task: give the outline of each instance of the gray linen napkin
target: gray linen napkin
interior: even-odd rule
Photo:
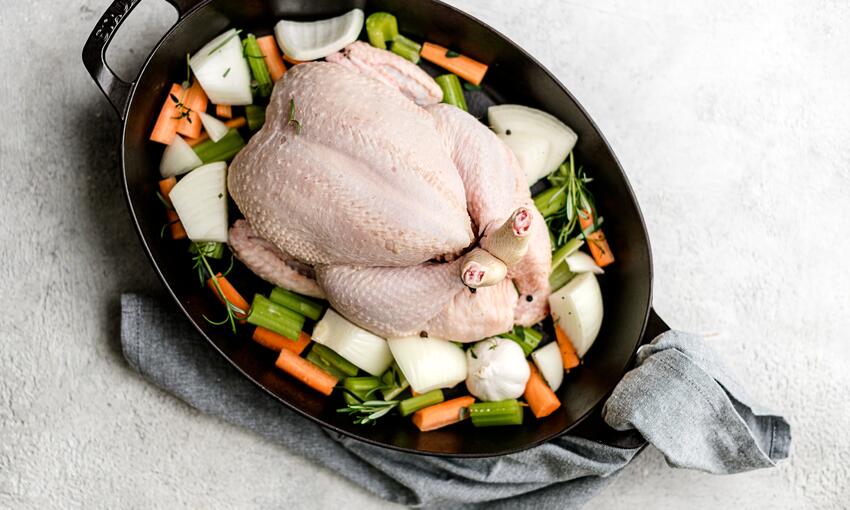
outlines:
[[[620,448],[568,435],[524,452],[486,459],[453,459],[419,456],[380,448],[330,432],[285,408],[234,370],[171,306],[155,298],[125,293],[122,297],[121,338],[125,357],[133,368],[158,386],[204,412],[249,429],[333,471],[388,501],[425,508],[580,508],[642,449]],[[785,420],[756,406],[726,371],[717,354],[695,336],[671,330],[639,350],[636,367],[625,376],[602,410],[606,423],[618,430],[635,429],[664,454],[670,466],[697,469],[714,473],[732,473],[773,466],[789,454],[791,428]]]

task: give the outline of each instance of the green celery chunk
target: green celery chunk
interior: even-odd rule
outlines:
[[[287,308],[307,317],[315,321],[319,319],[324,309],[323,305],[303,296],[282,288],[277,287],[272,290],[269,299],[273,302]]]
[[[402,400],[399,404],[399,411],[402,416],[407,416],[421,409],[440,403],[444,401],[444,396],[442,390],[437,389],[429,392]]]
[[[382,12],[376,12],[367,17],[365,24],[369,41],[372,46],[383,49],[387,49],[386,41],[393,41],[399,35],[397,21],[396,17],[390,13]]]
[[[256,294],[252,303],[251,309],[246,320],[251,324],[263,327],[291,339],[297,339],[303,327],[305,319],[304,316],[277,304],[262,295]]]
[[[443,102],[449,104],[456,106],[464,111],[468,111],[467,105],[459,78],[453,74],[445,74],[435,78],[435,80],[442,90],[443,92]]]
[[[317,343],[312,346],[311,352],[314,352],[329,364],[347,376],[355,376],[359,371],[358,367],[347,360],[331,349],[321,344]]]
[[[523,422],[523,410],[521,405],[516,399],[493,402],[483,402],[470,405],[469,410],[470,417],[474,426],[479,427],[499,426],[508,425],[521,425]]]

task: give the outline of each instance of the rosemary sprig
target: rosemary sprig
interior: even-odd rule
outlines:
[[[344,413],[353,416],[355,424],[365,425],[370,423],[374,424],[378,419],[386,415],[398,406],[399,400],[393,400],[387,401],[381,400],[368,400],[358,404],[352,404],[345,407],[337,409],[337,413]]]
[[[207,278],[207,274],[218,296],[224,301],[227,314],[226,318],[218,322],[214,321],[203,315],[204,319],[211,324],[216,325],[222,325],[229,322],[234,333],[236,332],[236,314],[243,316],[247,314],[247,310],[244,310],[232,303],[226,296],[221,288],[217,278],[210,265],[204,252],[204,248],[197,243],[194,243],[197,253],[193,256],[194,268],[198,271],[198,275],[202,286]]]
[[[547,177],[550,183],[559,189],[549,199],[549,204],[559,198],[563,194],[567,195],[564,210],[547,218],[547,222],[550,226],[555,222],[563,222],[558,230],[557,243],[560,247],[571,237],[573,232],[582,220],[592,219],[593,223],[588,229],[580,229],[585,236],[598,228],[599,220],[593,212],[595,211],[595,203],[592,195],[586,186],[593,180],[585,174],[582,167],[576,169],[574,156],[571,151],[567,162],[561,165]]]
[[[183,103],[185,96],[188,91],[188,88],[185,88],[183,99],[179,99],[173,94],[169,94],[170,99],[175,103],[175,109],[179,110],[178,116],[174,117],[174,118],[179,120],[185,118],[187,119],[189,123],[193,123],[191,117],[189,116],[192,110]]]
[[[287,126],[294,125],[296,135],[300,134],[302,126],[299,120],[295,119],[295,104],[294,99],[290,99],[290,107],[289,118],[287,122]]]

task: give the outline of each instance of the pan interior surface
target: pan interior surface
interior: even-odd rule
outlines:
[[[566,432],[599,405],[623,375],[639,343],[649,310],[651,294],[651,263],[647,235],[637,203],[616,158],[594,124],[563,86],[531,57],[489,27],[447,5],[429,0],[406,1],[252,0],[212,0],[191,11],[163,39],[146,64],[134,88],[123,133],[122,159],[128,204],[142,240],[163,283],[200,332],[246,376],[289,407],[331,429],[374,444],[417,453],[456,456],[488,456],[508,453],[531,447]],[[482,94],[473,101],[473,112],[481,116],[489,102],[516,103],[539,108],[561,119],[580,136],[574,153],[594,180],[592,185],[598,208],[605,217],[605,233],[618,260],[599,278],[605,306],[605,317],[599,337],[580,368],[566,375],[558,394],[563,406],[547,419],[537,420],[528,412],[523,426],[476,429],[468,422],[440,430],[421,434],[406,418],[386,417],[374,426],[353,425],[349,416],[335,412],[342,401],[315,393],[274,367],[275,354],[250,341],[250,328],[242,327],[235,336],[228,328],[209,325],[201,316],[218,317],[223,311],[213,295],[199,285],[184,245],[160,237],[164,217],[156,193],[161,148],[147,139],[167,88],[177,77],[185,75],[185,55],[231,26],[260,35],[269,33],[277,19],[314,19],[338,15],[356,6],[369,12],[386,11],[397,15],[400,31],[412,39],[439,43],[490,65]],[[271,286],[237,263],[230,278],[246,297],[267,292]]]

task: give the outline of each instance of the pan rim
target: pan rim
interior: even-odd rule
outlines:
[[[198,332],[231,366],[265,393],[290,409],[328,431],[378,447],[417,455],[450,458],[481,458],[496,457],[524,451],[550,441],[568,433],[577,427],[593,413],[597,411],[613,390],[613,386],[593,405],[570,425],[559,431],[542,437],[523,445],[495,450],[491,452],[468,452],[448,453],[403,447],[361,436],[315,417],[279,396],[246,372],[210,338],[180,300],[160,268],[146,240],[134,206],[127,177],[125,143],[127,136],[128,117],[135,99],[139,78],[145,74],[151,61],[163,44],[178,27],[215,0],[201,0],[181,16],[178,20],[157,42],[145,60],[130,88],[121,126],[120,153],[121,176],[124,195],[130,217],[147,258],[163,286],[179,309]],[[551,71],[515,42],[485,22],[441,0],[420,0],[449,10],[472,23],[476,24],[502,40],[548,76],[567,98],[574,104],[590,125],[617,167],[625,188],[633,204],[644,239],[648,283],[641,326],[635,337],[631,355],[624,365],[618,370],[617,381],[621,380],[633,361],[646,329],[652,306],[653,284],[653,265],[651,245],[643,215],[633,189],[619,160],[603,133],[582,105]]]

